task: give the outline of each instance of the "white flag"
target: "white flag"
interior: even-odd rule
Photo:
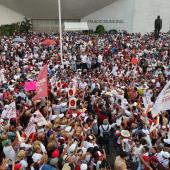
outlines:
[[[6,107],[3,111],[1,115],[2,120],[3,119],[6,118],[11,119],[12,118],[16,118],[16,106],[15,102],[13,102],[7,106]]]
[[[162,111],[170,110],[170,80],[163,89],[157,98],[152,110],[152,114],[154,118],[155,117]]]

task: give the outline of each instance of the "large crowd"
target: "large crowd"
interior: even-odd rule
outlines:
[[[0,114],[0,170],[29,170],[110,170],[170,170],[170,120],[169,111],[162,112],[153,117],[151,112],[158,95],[170,79],[170,35],[165,33],[161,33],[159,38],[155,39],[153,34],[149,33],[144,35],[138,34],[123,33],[96,35],[86,35],[82,33],[65,33],[63,35],[63,62],[61,62],[59,39],[58,34],[41,34],[31,33],[28,35],[14,35],[11,37],[2,37],[0,40]],[[26,82],[36,81],[39,73],[46,63],[48,66],[48,97],[38,100],[32,100],[36,94],[35,90],[26,91],[24,87]],[[69,101],[69,90],[74,89],[75,106],[70,108]],[[5,112],[11,105],[14,102],[14,109],[10,112],[16,111],[16,115],[12,113],[5,117]],[[36,118],[36,113],[40,114],[44,119],[40,123]],[[43,40],[52,40],[56,43],[44,45]],[[33,119],[34,121],[34,126],[28,130],[28,126]],[[12,41],[17,37],[19,41]]]

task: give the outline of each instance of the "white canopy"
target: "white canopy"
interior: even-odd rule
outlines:
[[[64,30],[67,31],[78,31],[89,30],[89,28],[87,22],[64,22]]]

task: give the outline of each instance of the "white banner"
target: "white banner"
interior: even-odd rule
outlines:
[[[1,115],[2,120],[3,119],[6,118],[11,119],[12,118],[16,118],[16,106],[14,101],[13,103],[9,104],[3,111]]]
[[[64,30],[67,31],[78,31],[89,30],[88,23],[86,22],[64,22]]]
[[[32,122],[28,122],[30,123],[28,124],[25,130],[25,135],[26,133],[27,137],[31,136],[29,135],[36,132],[36,127],[34,123],[35,122],[30,121]]]
[[[40,111],[36,111],[33,115],[33,116],[30,121],[33,122],[37,123],[38,127],[39,126],[47,125],[48,124],[46,120],[42,114],[41,115]]]
[[[153,107],[152,112],[153,117],[155,117],[162,111],[170,110],[170,80],[163,89],[157,98],[157,99]]]

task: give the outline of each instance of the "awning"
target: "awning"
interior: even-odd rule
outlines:
[[[89,30],[89,28],[87,22],[64,22],[64,30],[67,31],[78,31]]]

